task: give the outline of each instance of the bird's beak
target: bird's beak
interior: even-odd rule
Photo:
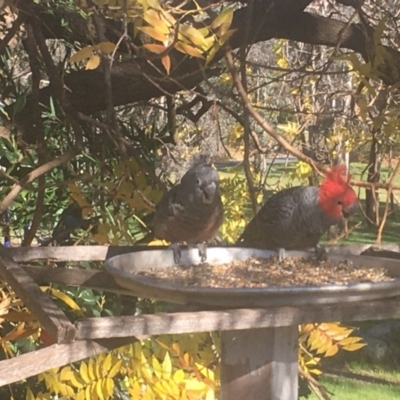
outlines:
[[[358,209],[358,203],[354,203],[349,206],[344,208],[343,207],[342,214],[344,218],[348,218],[355,213]]]
[[[203,199],[204,203],[209,204],[213,202],[215,194],[217,190],[217,186],[215,182],[211,182],[211,183],[204,187],[203,190],[204,195]]]

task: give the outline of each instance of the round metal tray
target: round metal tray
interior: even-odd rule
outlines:
[[[166,268],[174,266],[172,250],[148,250],[124,254],[113,257],[105,261],[106,269],[112,275],[120,286],[131,290],[133,295],[140,297],[151,298],[182,304],[199,304],[219,307],[248,308],[278,306],[296,306],[301,305],[342,303],[380,299],[400,295],[400,261],[391,259],[351,255],[329,254],[329,258],[333,260],[351,259],[354,263],[370,268],[386,267],[395,279],[389,282],[363,283],[344,285],[300,286],[284,287],[250,288],[216,288],[181,286],[166,281],[136,274],[150,268]],[[232,247],[210,247],[207,251],[207,262],[211,264],[229,262],[233,260],[243,260],[253,257],[269,257],[277,253],[272,251]],[[182,255],[180,265],[194,265],[201,264],[197,249],[182,249]],[[311,253],[296,251],[288,251],[287,256],[302,257],[307,256]]]

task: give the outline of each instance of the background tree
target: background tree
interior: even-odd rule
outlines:
[[[347,0],[325,1],[297,0],[164,2],[155,0],[26,0],[2,1],[0,25],[0,113],[1,117],[0,172],[2,179],[0,213],[10,212],[4,223],[12,244],[29,245],[45,236],[54,239],[54,228],[67,226],[67,239],[80,243],[150,243],[152,239],[149,223],[154,206],[168,187],[184,173],[193,154],[200,152],[212,162],[235,158],[242,160],[246,178],[237,171],[227,174],[221,173],[225,218],[220,234],[224,241],[233,243],[266,194],[297,182],[314,183],[325,165],[356,160],[366,162],[365,182],[356,182],[367,191],[364,208],[366,220],[377,229],[379,241],[390,209],[379,210],[379,188],[389,189],[394,204],[396,197],[391,191],[394,176],[399,170],[392,162],[398,154],[398,84],[400,75],[399,22],[396,2]],[[119,315],[128,309],[147,310],[156,307],[150,302],[140,302],[124,307],[118,299],[79,289],[64,297],[65,287],[51,293],[76,313],[83,312],[93,315]],[[268,162],[277,152],[294,155],[299,161],[285,169],[286,178],[271,179],[272,164]],[[153,363],[153,354],[169,369],[168,356],[158,348],[152,353],[146,348],[147,361]],[[64,223],[70,203],[80,207],[78,222]],[[200,348],[214,346],[217,340],[202,336],[195,344]],[[28,343],[19,341],[15,348],[4,347],[4,354],[15,354]],[[15,332],[16,326],[9,324],[3,329],[15,339],[21,339]],[[21,335],[39,331],[40,327],[33,325]],[[381,172],[382,162],[389,165],[387,176]],[[199,375],[194,366],[196,360],[183,360]],[[208,365],[216,361],[207,354]],[[137,389],[143,381],[130,383]],[[176,351],[168,341],[168,352]],[[200,389],[206,394],[211,386]]]

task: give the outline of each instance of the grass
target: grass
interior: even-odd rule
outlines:
[[[353,362],[346,364],[344,368],[347,371],[362,375],[384,380],[391,381],[396,383],[400,386],[400,370],[394,370],[393,368],[386,365],[372,365],[364,362],[354,361]]]
[[[400,385],[388,383],[389,384],[374,384],[347,378],[331,376],[323,376],[321,381],[329,392],[332,400],[394,400],[400,398]],[[319,400],[317,396],[313,393],[307,400]]]

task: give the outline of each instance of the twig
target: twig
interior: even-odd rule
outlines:
[[[33,119],[36,130],[37,143],[38,164],[44,164],[46,161],[46,144],[44,138],[44,128],[41,116],[39,97],[41,74],[39,60],[39,53],[37,49],[37,42],[35,32],[37,29],[32,21],[26,25],[27,37],[25,43],[26,50],[29,58],[29,65],[31,70],[32,76]],[[36,206],[31,226],[24,238],[23,245],[29,245],[34,238],[42,218],[45,193],[45,181],[44,176],[41,176],[39,180],[39,189],[36,202]]]
[[[394,179],[398,173],[400,169],[400,161],[399,159],[394,170],[390,177],[388,182],[389,186],[387,193],[387,197],[385,207],[384,214],[379,224],[379,226],[376,239],[376,243],[379,244],[381,243],[383,230],[388,216],[390,200],[390,196],[392,192],[392,186],[391,186]]]
[[[113,131],[108,125],[101,122],[91,117],[81,113],[77,113],[77,116],[80,120],[98,128],[105,132],[110,137],[113,142],[119,141],[127,150],[128,148],[137,162],[150,176],[162,191],[167,191],[166,185],[159,179],[151,168],[146,165],[142,158],[138,153],[137,149],[131,144],[131,142],[124,137],[118,132]]]
[[[2,54],[10,41],[14,36],[17,32],[21,25],[24,21],[25,20],[25,16],[23,13],[19,13],[18,17],[17,18],[2,40],[0,42],[0,54]]]
[[[232,55],[230,50],[228,50],[225,55],[228,66],[232,75],[233,80],[242,100],[243,105],[247,108],[250,114],[259,125],[277,142],[288,152],[302,161],[307,163],[316,171],[320,173],[328,171],[327,167],[309,157],[292,145],[281,136],[275,130],[253,107],[247,97],[247,94],[242,85],[234,66]]]
[[[146,196],[140,189],[136,188],[136,191],[139,195],[145,204],[149,207],[150,207],[152,211],[154,211],[156,206],[155,203],[154,203],[146,197]]]
[[[222,132],[219,116],[217,105],[217,103],[214,99],[211,113],[211,117],[215,122],[216,128],[218,135],[219,140],[225,152],[230,159],[232,159],[232,156],[229,150],[223,141]]]
[[[362,223],[360,220],[359,222],[350,229],[346,231],[340,235],[333,239],[328,241],[329,244],[333,244],[338,242],[341,239],[348,236],[349,234],[363,224]]]
[[[38,193],[36,202],[36,206],[29,230],[23,238],[21,246],[30,246],[30,245],[35,237],[37,231],[41,222],[44,209],[45,191],[45,178],[43,174],[38,180]]]
[[[21,191],[25,187],[30,183],[40,176],[61,165],[67,162],[79,154],[79,150],[75,147],[73,147],[67,152],[61,156],[38,167],[25,176],[25,177],[16,183],[11,190],[3,200],[0,204],[0,215],[8,208],[15,198]]]
[[[113,103],[112,85],[111,78],[111,72],[110,63],[108,63],[106,58],[102,53],[101,55],[103,72],[105,84],[106,108],[107,119],[110,124],[114,129],[114,131],[119,132],[118,120],[117,119]],[[100,41],[104,42],[107,40],[104,33],[104,18],[98,12],[97,8],[95,8],[95,12],[93,14],[93,21],[96,28],[97,35]],[[121,151],[124,152],[124,148],[121,148]]]
[[[243,165],[253,211],[254,216],[257,212],[259,207],[258,208],[257,198],[255,190],[253,178],[250,165],[250,137],[251,131],[249,114],[249,110],[245,107],[243,107],[243,123],[244,133],[243,137],[244,143],[244,150]],[[251,25],[251,17],[253,12],[254,0],[248,0],[246,24],[244,35],[244,39],[239,51],[240,55],[240,80],[244,91],[248,94],[247,79],[246,66],[247,50],[246,52]],[[235,70],[234,64],[232,64],[231,73],[237,73]],[[239,76],[237,76],[237,80],[239,80]]]
[[[301,376],[308,382],[319,399],[327,400],[331,400],[331,399],[325,387],[311,376],[311,375],[307,373],[301,369],[299,369],[299,375]],[[318,389],[318,392],[315,390]]]
[[[19,181],[15,178],[11,176],[0,168],[0,175],[5,178],[13,182],[14,183],[18,182]]]

